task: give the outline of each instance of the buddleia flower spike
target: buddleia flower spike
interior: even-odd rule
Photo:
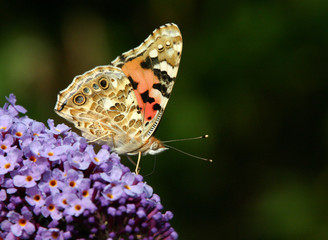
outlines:
[[[119,156],[115,153],[110,153],[111,148],[104,144],[99,151],[95,152],[93,146],[88,144],[86,139],[73,132],[64,124],[55,125],[53,120],[48,120],[48,126],[30,118],[26,115],[19,116],[26,112],[25,108],[16,104],[16,97],[11,94],[3,108],[0,109],[0,239],[95,239],[99,240],[112,239],[177,239],[177,234],[168,222],[174,217],[171,211],[164,212],[158,195],[154,194],[152,188],[143,181],[143,177],[132,172],[120,162]]]

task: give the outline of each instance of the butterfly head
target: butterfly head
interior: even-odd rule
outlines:
[[[144,154],[148,154],[153,155],[160,153],[168,149],[168,148],[165,147],[161,141],[154,137],[151,137],[146,145],[147,145],[147,149],[144,152]]]

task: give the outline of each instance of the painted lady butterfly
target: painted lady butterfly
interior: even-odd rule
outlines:
[[[154,31],[140,46],[124,53],[111,62],[111,65],[99,66],[81,75],[75,77],[70,85],[58,94],[57,102],[55,108],[56,113],[74,124],[76,128],[80,129],[84,137],[90,141],[111,146],[113,152],[130,155],[139,154],[138,163],[142,154],[156,154],[167,149],[160,140],[152,136],[161,119],[175,83],[182,52],[182,38],[179,28],[174,24],[165,24]]]

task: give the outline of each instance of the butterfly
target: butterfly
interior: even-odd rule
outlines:
[[[141,154],[157,154],[167,149],[161,141],[157,139],[153,135],[160,122],[169,99],[176,79],[182,52],[182,37],[178,26],[172,23],[156,28],[149,37],[137,47],[122,54],[112,61],[110,65],[98,66],[93,69],[75,77],[70,85],[58,94],[55,112],[75,125],[86,139],[92,142],[109,145],[112,151],[118,154],[139,155],[138,159],[137,170]]]

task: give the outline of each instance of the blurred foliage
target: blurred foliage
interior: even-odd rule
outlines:
[[[177,143],[173,145],[187,152],[214,159],[212,164],[194,159],[171,150],[155,157],[151,156],[142,158],[142,172],[146,180],[161,197],[165,209],[174,211],[175,217],[172,223],[182,239],[328,239],[328,168],[327,164],[328,104],[327,82],[328,70],[328,2],[324,0],[258,1],[217,1],[213,0],[151,1],[96,1],[88,2],[82,1],[48,2],[28,1],[1,1],[0,16],[0,60],[1,104],[10,93],[17,95],[18,103],[27,107],[30,117],[44,122],[51,117],[58,123],[65,122],[53,112],[57,93],[68,85],[74,77],[98,65],[107,64],[118,55],[138,45],[157,27],[168,22],[176,22],[181,29],[184,41],[182,59],[175,89],[156,135],[161,139],[173,139],[208,134],[211,138],[201,141]]]

